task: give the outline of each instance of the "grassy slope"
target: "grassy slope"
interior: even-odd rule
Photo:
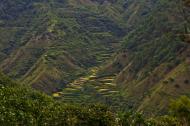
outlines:
[[[190,67],[189,57],[187,55],[189,52],[189,46],[184,52],[185,56],[186,55],[183,62],[182,62],[166,74],[164,74],[164,77],[157,83],[149,89],[149,93],[143,100],[143,101],[138,109],[140,111],[144,110],[145,111],[151,111],[154,113],[162,113],[163,110],[167,108],[166,107],[170,101],[170,100],[174,98],[178,98],[181,95],[185,95],[189,96],[190,85],[189,81]],[[155,110],[156,107],[161,109],[159,109]],[[158,102],[159,100],[159,104]]]

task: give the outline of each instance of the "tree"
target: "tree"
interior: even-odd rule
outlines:
[[[185,126],[189,126],[190,124],[190,100],[187,96],[183,96],[181,97],[177,100],[176,101],[172,101],[172,103],[170,105],[170,110],[173,115],[181,120],[181,123]]]

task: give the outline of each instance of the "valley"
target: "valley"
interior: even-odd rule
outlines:
[[[176,99],[182,96],[190,97],[189,91],[190,87],[189,81],[190,77],[189,47],[189,32],[190,26],[189,19],[190,15],[188,2],[173,0],[162,0],[158,1],[152,0],[86,0],[19,0],[2,0],[0,3],[0,70],[6,75],[21,85],[21,87],[29,87],[40,92],[44,93],[57,102],[62,102],[66,104],[72,104],[89,105],[94,103],[107,105],[114,111],[120,111],[124,112],[129,111],[139,112],[147,117],[168,114],[168,109],[171,99]]]
[[[115,81],[116,77],[116,75],[112,75],[100,76],[98,75],[99,71],[103,68],[106,63],[107,62],[113,58],[114,54],[114,53],[113,49],[108,50],[103,52],[99,52],[97,55],[98,57],[97,61],[100,65],[93,67],[89,68],[85,76],[80,77],[72,82],[65,85],[67,86],[65,87],[58,92],[55,92],[51,95],[56,99],[58,99],[67,103],[75,103],[82,104],[80,103],[90,104],[95,102],[98,103],[110,105],[114,108],[117,109],[122,106],[124,107],[125,102],[124,98],[121,94],[120,90]]]

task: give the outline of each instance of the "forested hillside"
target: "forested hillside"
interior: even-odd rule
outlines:
[[[186,125],[190,124],[189,112],[190,106],[190,99],[184,96],[177,100],[171,102],[170,107],[170,114],[168,115],[161,116],[149,118],[145,118],[142,113],[138,113],[134,111],[122,112],[116,112],[106,106],[98,104],[83,105],[73,104],[67,104],[63,102],[54,100],[50,97],[42,93],[35,91],[27,86],[20,86],[20,84],[11,80],[11,79],[1,73],[0,76],[0,123],[2,126],[13,125],[42,126],[91,126],[127,126],[131,125],[136,126],[136,125],[149,126],[170,126],[172,125],[177,126]]]
[[[30,125],[90,125],[94,120],[94,126],[105,125],[128,125],[134,120],[145,125],[160,125],[161,120],[165,122],[163,126],[173,123],[173,125],[188,124],[189,118],[187,112],[189,108],[190,74],[190,38],[189,34],[190,30],[190,5],[188,0],[105,0],[0,0],[0,69],[4,74],[0,74],[3,86],[1,88],[2,106],[6,106],[0,108],[2,112],[2,123],[6,123],[3,119],[7,118],[10,124],[16,122],[20,125],[27,123]],[[186,102],[184,113],[179,110]],[[103,104],[110,107],[95,105],[91,106],[92,103]],[[170,107],[171,100],[179,98],[180,96],[184,96],[177,101],[173,101]],[[143,115],[147,117],[156,117],[151,119],[144,119]],[[33,90],[34,89],[43,92],[45,95]],[[19,103],[15,107],[13,103]],[[167,109],[171,107],[171,113]],[[10,111],[8,115],[3,113]],[[159,115],[169,115],[165,116],[157,117]],[[177,118],[181,116],[186,119]],[[59,111],[63,108],[63,113]],[[97,117],[102,113],[102,117]],[[6,77],[4,73],[11,78]],[[19,106],[18,111],[15,109]],[[40,113],[36,113],[39,109]],[[63,120],[59,119],[63,116]]]

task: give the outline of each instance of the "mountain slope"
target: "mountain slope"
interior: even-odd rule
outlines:
[[[69,6],[73,1],[62,2],[56,1],[47,2],[41,1],[2,1],[1,28],[3,32],[0,36],[3,36],[5,28],[8,36],[1,38],[2,44],[1,49],[2,61],[0,66],[4,72],[9,74],[12,78],[19,79],[31,85],[48,93],[53,92],[61,88],[67,83],[80,76],[90,67],[100,64],[100,62],[98,62],[99,56],[98,52],[104,52],[115,49],[111,44],[117,45],[118,41],[125,31],[114,21],[98,12],[88,12],[83,9],[83,2],[79,8]],[[99,6],[98,3],[93,6]]]
[[[189,44],[181,40],[178,36],[178,34],[184,34],[184,24],[188,24],[183,18],[180,11],[177,6],[179,6],[177,1],[158,1],[154,4],[150,2],[154,1],[146,1],[146,2],[139,4],[135,16],[137,15],[138,11],[142,9],[142,6],[149,6],[149,4],[152,4],[149,9],[149,12],[137,17],[133,17],[133,15],[128,19],[133,19],[137,18],[137,21],[130,27],[134,27],[129,32],[125,38],[124,36],[122,49],[119,54],[115,57],[114,61],[106,65],[99,74],[101,75],[118,74],[116,82],[125,93],[128,100],[128,104],[139,111],[143,111],[149,114],[152,112],[152,114],[158,113],[162,113],[168,104],[170,99],[178,97],[181,95],[188,95],[189,85],[183,83],[189,81]]]
[[[189,27],[188,21],[181,15],[181,4],[176,0],[167,0],[163,1],[149,0],[102,0],[104,1],[96,0],[37,0],[33,1],[29,0],[18,0],[14,1],[8,0],[0,2],[0,61],[0,67],[4,73],[8,74],[12,78],[26,84],[30,85],[36,89],[40,90],[54,96],[59,99],[71,102],[78,102],[76,99],[79,97],[79,103],[96,102],[100,102],[111,105],[120,109],[130,108],[150,114],[150,112],[157,113],[162,113],[170,98],[175,98],[183,94],[188,95],[189,85],[183,83],[188,83],[189,79],[189,44],[180,36],[190,29],[184,30],[184,26]],[[162,101],[158,105],[157,101]],[[153,107],[156,111],[152,111]],[[187,11],[188,16],[190,11]]]

